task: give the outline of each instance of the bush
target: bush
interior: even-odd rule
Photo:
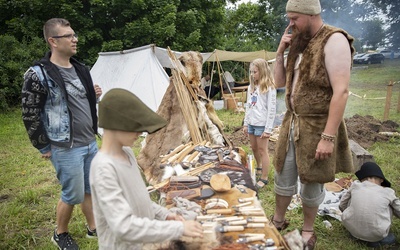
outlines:
[[[30,40],[20,42],[12,36],[6,35],[0,35],[0,111],[5,111],[20,104],[20,96],[23,79],[23,74],[34,61],[39,59],[44,55],[46,48],[43,39],[36,37]]]

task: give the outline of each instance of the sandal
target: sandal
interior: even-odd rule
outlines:
[[[289,226],[290,222],[287,220],[286,219],[282,221],[278,221],[274,220],[274,215],[272,215],[270,219],[271,224],[279,231],[281,231],[285,229]],[[279,225],[281,226],[277,226],[277,224]]]
[[[260,176],[262,173],[262,168],[258,167],[256,169],[256,176]]]
[[[261,177],[257,182],[255,186],[257,189],[260,189],[267,185],[269,182],[269,181],[265,179],[261,179]],[[262,184],[259,183],[261,182]]]
[[[302,232],[309,232],[313,233],[312,235],[307,242],[304,243],[304,249],[311,250],[313,250],[315,248],[317,241],[317,237],[314,232],[314,230],[302,230]]]

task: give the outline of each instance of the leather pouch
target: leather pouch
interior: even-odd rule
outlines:
[[[173,198],[177,197],[181,197],[190,200],[192,200],[196,198],[200,197],[201,193],[201,189],[199,188],[195,188],[193,189],[179,190],[173,191],[169,191],[166,196],[166,200],[167,204],[171,204],[173,202]]]
[[[181,190],[198,188],[202,185],[202,183],[198,176],[172,176],[170,180],[169,187],[170,190]]]

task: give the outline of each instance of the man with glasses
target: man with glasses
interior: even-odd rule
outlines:
[[[62,188],[61,195],[56,208],[56,220],[57,226],[51,239],[59,249],[80,249],[76,243],[69,234],[68,225],[72,215],[74,205],[81,204],[81,208],[87,222],[87,238],[96,238],[95,223],[92,208],[91,192],[89,182],[89,172],[91,162],[98,150],[95,136],[97,132],[97,116],[96,103],[103,91],[98,85],[94,85],[89,71],[87,67],[72,57],[77,53],[77,46],[78,38],[67,19],[54,18],[47,21],[43,28],[45,40],[51,49],[43,58],[28,69],[24,76],[24,81],[22,91],[22,117],[32,145],[40,151],[42,158],[51,160]]]

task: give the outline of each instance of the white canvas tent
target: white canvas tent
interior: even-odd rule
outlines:
[[[163,68],[172,68],[172,64],[166,50],[152,44],[136,48],[122,51],[108,52],[101,52],[96,62],[92,68],[91,73],[94,83],[100,85],[104,94],[112,88],[121,88],[126,89],[132,92],[154,111],[156,111],[161,103],[162,99],[169,84],[169,77]],[[177,58],[180,56],[181,52],[174,52]]]
[[[94,83],[100,85],[103,91],[103,95],[112,88],[121,88],[126,89],[132,92],[154,111],[156,111],[161,103],[162,99],[169,84],[169,77],[163,68],[174,68],[166,49],[151,44],[144,46],[128,50],[109,52],[101,52],[96,62],[92,68],[91,73]],[[236,61],[249,62],[260,57],[269,60],[274,58],[276,53],[263,50],[252,52],[234,52],[215,49],[213,52],[205,53],[201,53],[203,57],[203,62],[217,62],[229,60]],[[179,58],[182,52],[173,51],[176,58]]]

